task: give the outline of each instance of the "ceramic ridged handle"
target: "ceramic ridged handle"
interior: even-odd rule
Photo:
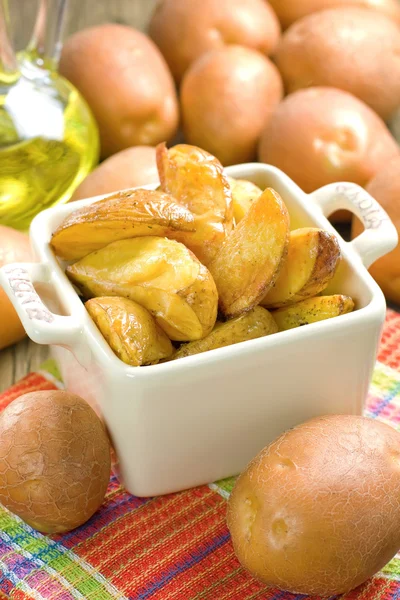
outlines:
[[[16,263],[0,267],[0,283],[13,305],[29,337],[36,343],[48,345],[58,345],[72,350],[80,363],[85,366],[90,359],[89,352],[81,350],[87,348],[86,344],[81,344],[83,328],[74,317],[62,316],[51,312],[45,305],[34,287],[34,283],[50,283],[50,268],[44,264],[36,263]]]
[[[377,260],[394,249],[398,242],[398,235],[395,227],[387,214],[377,201],[360,186],[350,183],[335,183],[325,186],[309,195],[310,199],[321,211],[326,218],[339,209],[347,209],[357,216],[364,226],[365,230],[349,244],[353,250],[360,258],[366,269]]]

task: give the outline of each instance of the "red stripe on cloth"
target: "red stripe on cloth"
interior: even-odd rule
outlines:
[[[378,356],[378,360],[395,369],[400,370],[400,314],[390,309],[387,312],[386,319],[380,345]]]
[[[36,373],[31,373],[9,388],[4,392],[0,394],[0,411],[4,409],[14,400],[25,393],[41,390],[54,390],[58,388],[55,385],[46,379],[43,375]]]

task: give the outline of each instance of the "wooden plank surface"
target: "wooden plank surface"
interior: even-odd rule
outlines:
[[[106,22],[116,22],[130,25],[139,29],[145,31],[157,0],[69,0],[69,6],[65,34],[67,35],[82,28]],[[18,49],[24,48],[29,39],[34,21],[37,4],[37,0],[9,0],[11,16],[15,42]]]

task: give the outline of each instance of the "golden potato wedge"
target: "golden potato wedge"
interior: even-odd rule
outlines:
[[[86,256],[66,269],[67,276],[87,299],[96,296],[120,296],[133,300],[145,308],[155,317],[158,324],[171,339],[179,341],[191,341],[206,336],[213,328],[216,320],[218,297],[216,287],[211,275],[189,249],[179,242],[165,238],[149,236],[117,241]]]
[[[221,312],[227,317],[235,317],[257,305],[276,281],[287,252],[289,237],[289,215],[285,205],[277,192],[268,187],[260,196],[253,201],[249,210],[239,224],[227,238],[209,268],[217,287]]]
[[[303,228],[291,231],[287,258],[274,285],[262,300],[261,304],[269,308],[278,308],[289,304],[293,304],[307,298],[315,296],[324,290],[334,275],[340,259],[341,254],[339,244],[335,236],[321,229],[315,228]]]
[[[176,145],[168,150],[164,143],[157,145],[157,163],[162,190],[172,196],[195,215],[196,233],[179,233],[173,237],[188,246],[203,264],[207,265],[214,257],[218,249],[232,228],[233,216],[231,193],[230,187],[220,162],[213,156],[207,152],[197,147],[184,144]]]
[[[292,305],[274,310],[272,315],[277,324],[280,332],[282,331],[301,326],[339,316],[353,311],[354,307],[354,303],[351,297],[343,295],[338,294],[327,296],[318,296],[304,300]]]
[[[113,194],[99,201],[71,213],[54,233],[50,243],[56,255],[65,260],[76,260],[117,240],[145,236],[168,236],[175,231],[195,231],[194,216],[187,208],[178,204],[171,196],[159,191],[142,189],[135,189]]]
[[[236,344],[244,341],[266,336],[277,332],[278,328],[275,321],[269,311],[258,306],[250,311],[226,322],[217,322],[212,332],[204,338],[184,344],[173,354],[170,360],[174,360],[188,356],[227,346]]]
[[[85,303],[87,311],[114,353],[124,362],[133,366],[137,366],[155,364],[173,354],[173,347],[171,342],[165,333],[157,324],[155,320],[147,310],[135,302],[126,298],[113,296],[107,297],[92,298]]]
[[[262,193],[262,190],[252,182],[247,180],[236,179],[229,177],[228,178],[231,188],[232,195],[233,215],[235,224],[237,225],[248,211],[252,202]]]

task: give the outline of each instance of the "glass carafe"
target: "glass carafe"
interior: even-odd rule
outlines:
[[[74,190],[98,161],[99,151],[99,140],[97,127],[89,107],[74,87],[57,73],[58,60],[61,49],[62,32],[67,0],[39,0],[37,17],[32,39],[27,49],[16,55],[11,43],[8,19],[8,0],[0,0],[0,224],[23,230],[27,229],[33,217],[44,208],[68,201]]]

